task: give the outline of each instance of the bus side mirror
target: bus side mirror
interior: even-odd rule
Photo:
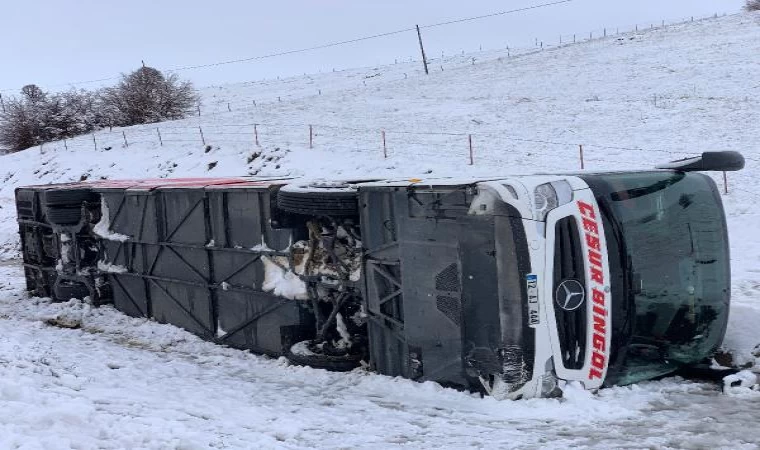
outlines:
[[[731,151],[725,151],[721,152],[705,152],[700,156],[692,157],[674,161],[656,166],[657,169],[668,169],[686,172],[697,171],[737,171],[743,169],[745,165],[745,159],[739,152]]]

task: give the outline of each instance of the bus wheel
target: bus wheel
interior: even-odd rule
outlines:
[[[360,366],[363,358],[361,354],[352,354],[348,352],[340,355],[327,354],[321,351],[314,341],[303,341],[293,345],[286,353],[286,357],[292,364],[306,366],[334,371],[343,372],[350,371]]]
[[[358,214],[358,197],[356,189],[346,182],[317,182],[308,184],[297,184],[284,186],[277,194],[277,205],[280,210],[287,212],[301,215],[339,217],[354,216]]]

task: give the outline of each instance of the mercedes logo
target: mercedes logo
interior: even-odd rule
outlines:
[[[573,311],[579,308],[585,301],[585,290],[583,286],[579,281],[571,279],[563,281],[557,288],[555,294],[555,301],[559,307],[567,311]]]

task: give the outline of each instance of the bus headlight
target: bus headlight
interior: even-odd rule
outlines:
[[[572,201],[573,195],[572,187],[567,181],[561,180],[543,184],[536,187],[534,193],[534,213],[537,220],[544,221],[547,215],[551,210],[568,203]]]

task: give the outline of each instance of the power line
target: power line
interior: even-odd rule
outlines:
[[[414,30],[414,27],[405,29],[388,32],[375,35],[362,37],[348,40],[330,43],[317,46],[262,55],[258,56],[233,60],[219,62],[199,65],[181,67],[167,70],[170,72],[174,72],[219,66],[252,61],[306,52],[359,42],[382,37],[408,32]]]
[[[430,28],[454,24],[470,21],[483,19],[493,17],[536,9],[551,6],[572,2],[574,0],[563,0],[550,3],[546,3],[532,6],[505,11],[478,16],[448,21],[435,24],[420,26],[420,28]]]
[[[179,67],[166,70],[169,72],[175,72],[222,66],[227,65],[248,62],[313,51],[350,44],[404,33],[416,30],[416,26],[392,31],[346,40],[329,43],[311,47],[284,51],[251,57],[205,64],[193,65]],[[422,26],[419,28],[431,28],[494,17],[509,14],[531,10],[572,2],[574,0],[561,0],[558,1],[505,11],[482,15]],[[121,78],[118,76],[93,80],[63,83],[56,85],[52,85],[47,87],[55,87],[74,86],[115,80]],[[15,92],[19,89],[2,89],[0,92]]]
[[[354,43],[414,31],[416,31],[416,27],[402,29],[388,32],[341,41],[329,43],[311,47],[274,53],[252,57],[206,64],[181,67],[168,70],[174,72],[219,66],[252,61],[312,51]],[[561,0],[558,1],[505,11],[498,12],[485,15],[471,17],[433,24],[420,26],[420,28],[430,28],[477,20],[536,9],[572,2],[574,0]]]

